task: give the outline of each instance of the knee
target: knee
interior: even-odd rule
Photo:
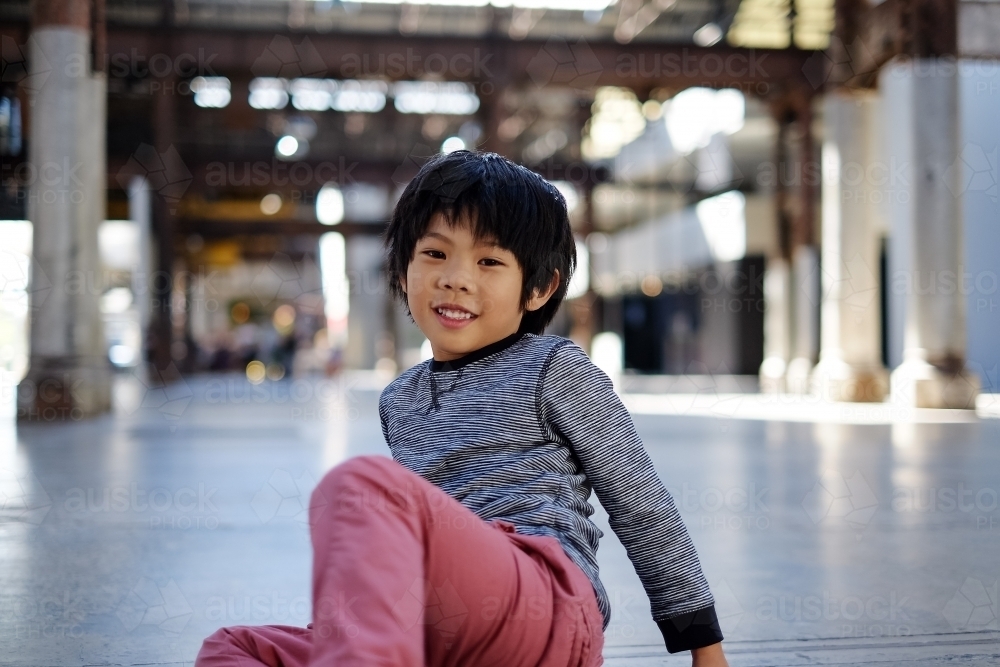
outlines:
[[[351,458],[330,470],[315,488],[311,505],[325,504],[337,498],[344,499],[366,491],[373,491],[388,495],[394,490],[406,487],[408,478],[414,474],[392,459],[384,456],[366,455]]]
[[[384,484],[405,475],[408,471],[392,459],[384,456],[374,455],[365,455],[350,458],[328,471],[319,485],[325,487],[335,487],[347,485],[368,484]]]

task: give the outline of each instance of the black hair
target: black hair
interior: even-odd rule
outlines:
[[[425,233],[433,216],[440,211],[451,227],[468,220],[474,239],[493,242],[512,253],[519,263],[523,276],[521,307],[523,314],[519,332],[541,334],[554,316],[563,300],[576,263],[576,249],[564,198],[557,188],[537,174],[495,153],[479,153],[462,150],[433,157],[419,171],[406,187],[396,205],[384,237],[389,292],[403,303],[412,319],[400,279],[405,277],[418,241]],[[561,283],[546,303],[535,311],[523,310],[535,291],[544,292],[551,283],[557,269]]]

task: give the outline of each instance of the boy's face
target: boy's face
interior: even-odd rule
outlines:
[[[523,280],[522,270],[514,254],[485,240],[475,243],[469,224],[459,224],[452,228],[440,212],[431,217],[426,233],[416,244],[413,256],[401,285],[407,296],[407,302],[415,323],[429,340],[436,360],[449,361],[509,336],[518,330],[522,316],[520,302]],[[558,287],[560,278],[557,274],[544,294],[536,292],[525,306],[528,311],[541,308]]]

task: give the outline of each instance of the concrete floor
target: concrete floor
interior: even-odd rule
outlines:
[[[222,625],[309,622],[309,549],[303,509],[311,489],[326,470],[350,455],[386,452],[376,415],[377,382],[365,375],[337,381],[272,383],[252,388],[239,377],[205,378],[164,389],[129,381],[118,386],[116,415],[70,425],[0,425],[0,665],[190,665],[204,637]],[[1000,665],[1000,508],[1000,419],[942,424],[850,425],[639,414],[634,418],[649,452],[689,526],[717,600],[732,665]],[[668,657],[648,613],[648,602],[623,550],[598,507],[598,522],[606,534],[600,550],[602,573],[616,616],[607,631],[607,665],[684,665],[687,656]]]

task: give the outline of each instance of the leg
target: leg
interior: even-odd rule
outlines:
[[[554,576],[545,556],[532,547],[539,545],[571,565],[577,586],[581,577],[590,596],[594,593],[582,571],[570,562],[554,539],[519,537],[484,521],[432,484],[386,457],[369,456],[353,458],[329,472],[314,492],[309,510],[314,550],[313,594],[314,638],[310,665],[339,667],[414,666],[535,667],[540,664],[569,665],[570,654],[554,659],[554,651],[572,651],[571,643],[585,641],[580,628],[584,597],[576,595],[571,606],[560,605],[566,597],[567,578]]]
[[[311,637],[312,631],[305,628],[286,626],[235,626],[219,630],[205,640],[195,662],[195,667],[303,667],[307,665],[312,645]]]

